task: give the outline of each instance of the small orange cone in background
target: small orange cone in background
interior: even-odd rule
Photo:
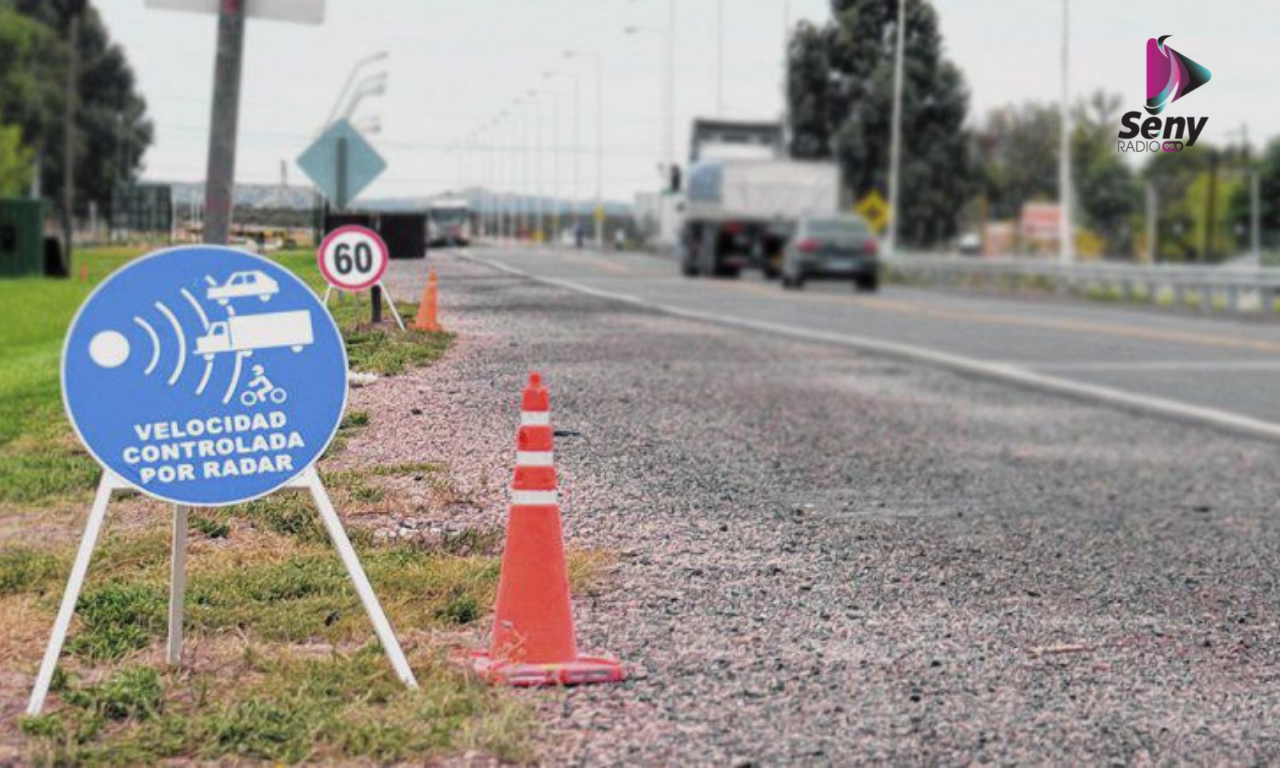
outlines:
[[[506,541],[499,584],[491,650],[471,653],[471,667],[490,682],[521,686],[564,685],[623,681],[626,673],[617,659],[580,655],[576,646],[553,460],[553,432],[550,424],[549,397],[538,373],[532,373],[524,393]]]
[[[424,291],[413,325],[415,329],[432,332],[442,331],[437,319],[437,278],[433,267],[429,272],[428,284]]]
[[[89,272],[87,264],[82,264],[80,268],[80,280],[83,282],[89,282]]]

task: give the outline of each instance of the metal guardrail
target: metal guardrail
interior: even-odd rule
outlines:
[[[1152,265],[1106,262],[1081,262],[1069,265],[1046,259],[989,258],[903,254],[885,259],[885,264],[906,280],[1012,289],[1042,289],[1086,295],[1098,298],[1244,313],[1275,313],[1280,295],[1280,268],[1186,265]]]

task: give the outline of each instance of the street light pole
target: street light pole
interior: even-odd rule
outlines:
[[[1068,65],[1069,61],[1069,0],[1063,0],[1062,8],[1063,14],[1061,65],[1061,116],[1062,130],[1060,140],[1059,196],[1060,216],[1060,262],[1069,264],[1075,261],[1071,201],[1072,197],[1070,140],[1071,126]]]
[[[321,132],[333,122],[346,99],[351,88],[354,84],[357,76],[362,69],[372,63],[387,58],[389,52],[381,51],[359,60],[353,65],[349,73],[348,78],[333,105],[322,127]]]
[[[631,25],[625,28],[626,34],[635,35],[641,32],[653,32],[661,35],[664,49],[662,79],[660,97],[661,129],[659,133],[660,143],[659,149],[663,180],[662,189],[666,189],[669,182],[674,160],[673,120],[672,115],[673,102],[672,93],[674,89],[673,80],[673,58],[672,33],[670,28]],[[669,8],[669,19],[674,20],[674,1]]]
[[[597,51],[581,51],[569,50],[564,53],[567,58],[590,56],[594,58],[596,70],[595,74],[596,134],[596,159],[595,202],[593,216],[595,227],[595,237],[596,247],[601,250],[604,246],[603,209],[603,172],[604,164],[603,141],[603,56]]]
[[[724,0],[717,0],[716,8],[717,14],[717,46],[716,53],[717,57],[716,72],[716,102],[717,116],[723,118],[724,114],[723,84],[724,42]]]
[[[549,71],[543,76],[548,77],[562,77],[570,80],[572,84],[572,128],[570,152],[572,159],[572,179],[570,196],[575,234],[580,227],[580,166],[579,153],[580,145],[579,122],[580,118],[579,103],[579,78],[575,73]]]
[[[893,106],[892,117],[889,184],[889,215],[886,249],[888,256],[893,256],[896,252],[899,216],[902,105],[905,35],[905,12],[906,0],[898,0],[898,9],[895,54]]]
[[[542,130],[542,112],[537,96],[539,92],[535,89],[530,89],[528,93],[530,99],[529,103],[533,111],[534,131],[534,142],[533,146],[534,160],[534,174],[533,181],[535,221],[534,237],[535,243],[541,244],[544,236],[544,212],[542,146],[543,135]]]

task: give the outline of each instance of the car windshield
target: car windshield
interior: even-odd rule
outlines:
[[[870,233],[865,223],[857,219],[849,219],[837,219],[815,220],[808,222],[806,229],[808,236],[820,239],[849,240],[869,237]]]

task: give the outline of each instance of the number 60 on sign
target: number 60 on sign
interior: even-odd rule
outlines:
[[[359,226],[345,226],[332,231],[323,241],[317,253],[318,265],[327,283],[338,289],[351,292],[367,289],[379,283],[388,265],[389,253],[386,244],[376,232]]]

